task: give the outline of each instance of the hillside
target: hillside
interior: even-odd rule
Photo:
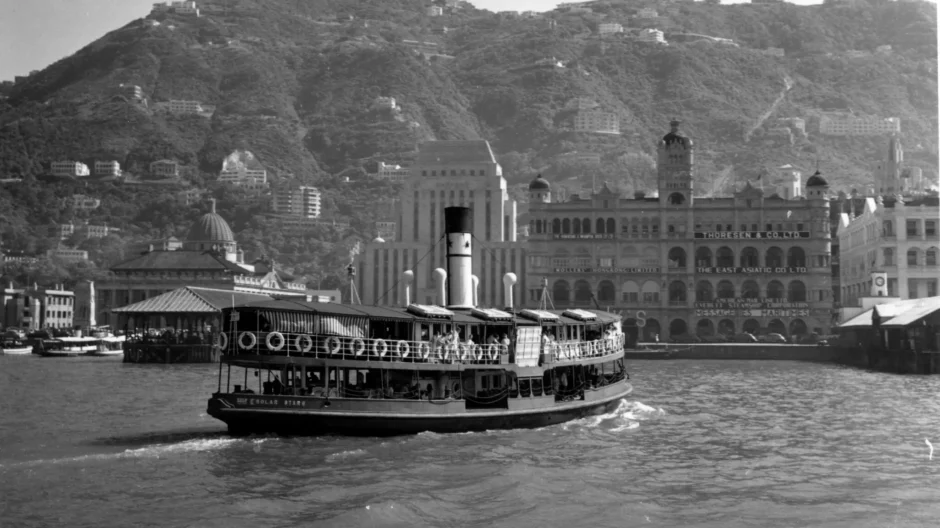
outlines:
[[[924,3],[873,2],[855,7],[637,2],[591,1],[590,12],[554,11],[535,18],[476,10],[467,4],[429,18],[424,1],[392,0],[373,6],[351,0],[216,0],[202,3],[203,17],[159,13],[131,22],[14,86],[0,106],[0,174],[27,182],[0,190],[3,243],[8,250],[33,251],[52,223],[85,220],[122,227],[118,242],[182,234],[204,206],[183,204],[176,190],[154,191],[126,185],[37,182],[54,159],[117,160],[131,177],[142,176],[151,161],[172,157],[186,166],[185,180],[195,188],[210,188],[248,251],[268,255],[304,278],[319,269],[337,281],[354,240],[374,237],[373,224],[388,207],[367,207],[397,193],[395,185],[363,181],[377,161],[408,164],[418,142],[430,139],[489,139],[511,183],[527,182],[538,171],[576,187],[595,178],[615,181],[625,190],[650,187],[649,155],[673,116],[684,120],[683,129],[696,140],[701,192],[726,193],[737,183],[788,162],[811,171],[818,163],[838,191],[865,187],[888,142],[885,137],[840,138],[818,134],[819,114],[825,110],[841,109],[868,116],[899,117],[908,160],[937,180],[937,6]],[[265,197],[242,194],[213,185],[224,158],[237,149],[253,152],[276,184],[303,181],[323,188],[325,215],[352,222],[350,231],[320,230],[301,243],[285,239],[265,217]],[[620,136],[574,132],[571,100],[586,97],[620,118]],[[778,118],[804,118],[808,137],[796,136],[792,144],[767,134]],[[170,100],[196,100],[211,107],[211,116],[174,116],[157,108]],[[57,205],[75,191],[103,199],[100,209],[81,213]],[[664,30],[668,46],[636,41],[631,35],[646,27]],[[146,104],[130,101],[117,90],[120,84],[140,85]],[[601,162],[572,161],[558,155],[575,152],[600,154]],[[626,33],[598,37],[601,22],[623,24]],[[374,108],[378,96],[395,97],[400,111]],[[660,17],[642,20],[634,15],[641,6],[658,8]],[[421,56],[408,41],[431,42],[437,50]],[[696,35],[732,39],[735,45],[709,41]],[[783,48],[783,58],[760,52],[767,48]],[[96,256],[103,267],[116,257]],[[554,58],[553,65],[535,66],[544,58]],[[891,53],[875,52],[887,43]]]

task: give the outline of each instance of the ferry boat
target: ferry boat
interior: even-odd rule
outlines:
[[[0,339],[0,355],[28,355],[32,353],[32,347],[22,342],[21,340],[7,337]]]
[[[96,349],[87,353],[86,355],[104,357],[115,357],[124,355],[123,346],[125,340],[125,336],[119,336],[107,335],[98,338]]]
[[[47,357],[75,357],[89,354],[96,351],[98,347],[99,338],[91,337],[60,337],[52,339],[44,339],[39,341],[36,346],[36,351],[39,355]]]
[[[230,433],[391,435],[423,432],[457,432],[540,427],[612,411],[631,390],[624,364],[624,336],[619,315],[597,310],[513,310],[511,290],[517,279],[511,272],[504,276],[505,309],[475,308],[476,277],[471,276],[470,210],[465,207],[445,208],[447,268],[434,270],[439,305],[409,303],[412,271],[403,272],[405,307],[399,308],[281,300],[248,303],[223,310],[223,329],[218,339],[222,352],[217,390],[208,401],[208,414],[226,423]]]

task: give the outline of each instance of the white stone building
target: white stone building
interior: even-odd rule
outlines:
[[[438,16],[442,16],[443,14],[443,8],[439,6],[434,5],[427,7],[427,15],[433,17]]]
[[[393,110],[397,109],[397,105],[396,101],[394,97],[386,97],[380,96],[375,98],[373,102],[372,107],[378,109],[384,109]]]
[[[612,134],[620,134],[620,126],[619,117],[616,113],[599,110],[584,110],[577,113],[574,120],[574,130],[582,132],[588,132]]]
[[[272,209],[276,214],[300,217],[307,219],[315,219],[321,217],[321,193],[316,187],[308,186],[301,186],[293,188],[287,187],[276,188],[272,194]]]
[[[46,254],[47,258],[74,262],[79,261],[88,261],[88,251],[66,248],[58,248],[53,249],[47,250]]]
[[[267,174],[265,169],[250,151],[245,151],[237,150],[225,158],[218,182],[233,185],[252,190],[260,190],[268,187]]]
[[[652,29],[644,29],[638,33],[637,40],[641,42],[650,42],[654,43],[665,44],[664,33],[660,30],[650,28]]]
[[[150,163],[149,168],[150,174],[155,177],[163,179],[166,178],[177,178],[179,175],[179,163],[173,160],[163,159],[165,160],[160,160]]]
[[[92,210],[97,209],[102,202],[98,199],[81,194],[76,194],[71,197],[70,201],[73,208],[77,210]]]
[[[623,33],[624,30],[622,24],[616,23],[601,23],[598,27],[598,33],[601,35]]]
[[[378,162],[378,170],[376,174],[376,178],[397,182],[403,182],[410,176],[410,169],[406,167],[402,167],[398,165],[387,164],[383,162]]]
[[[106,177],[109,176],[120,177],[122,173],[119,162],[115,160],[109,161],[96,161],[94,165],[94,172],[96,176]]]
[[[193,15],[198,17],[200,13],[195,1],[173,1],[171,5],[172,10],[177,14],[188,15]]]
[[[51,172],[53,176],[64,177],[81,177],[90,175],[89,167],[85,164],[77,161],[53,161],[50,165]]]
[[[900,119],[896,117],[881,118],[873,116],[857,116],[847,112],[828,112],[822,114],[820,118],[819,130],[821,134],[834,135],[862,136],[900,133]]]

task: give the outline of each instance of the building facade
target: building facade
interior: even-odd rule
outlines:
[[[895,117],[881,118],[873,116],[857,116],[850,113],[838,112],[825,113],[820,117],[819,130],[821,134],[834,135],[869,135],[896,134],[900,133],[900,118]]]
[[[807,181],[805,195],[787,201],[775,195],[769,197],[749,183],[731,197],[705,198],[693,197],[694,149],[692,141],[678,132],[679,122],[673,122],[671,131],[658,144],[658,197],[647,197],[642,192],[628,199],[606,187],[586,198],[575,196],[565,202],[553,202],[550,183],[539,177],[530,184],[528,270],[525,284],[527,303],[547,303],[557,308],[592,307],[622,311],[626,327],[641,340],[698,335],[777,332],[788,336],[828,332],[832,306],[828,185],[818,173]]]
[[[81,194],[75,194],[70,199],[70,203],[73,208],[77,210],[93,210],[98,208],[101,204],[101,200],[96,198]]]
[[[316,187],[306,186],[295,187],[297,188],[285,187],[275,189],[272,195],[272,209],[276,214],[283,215],[294,216],[309,219],[315,219],[321,217],[321,193]]]
[[[94,165],[94,174],[101,177],[112,176],[119,177],[122,173],[119,162],[115,160],[109,161],[96,161]],[[138,91],[139,87],[137,87]]]
[[[17,289],[12,283],[2,291],[3,327],[18,327],[31,331],[47,328],[71,328],[73,324],[74,304],[74,293],[59,285],[54,288],[41,288],[34,284],[33,288]]]
[[[610,34],[623,33],[623,28],[622,24],[618,23],[601,23],[598,27],[598,33],[602,35]]]
[[[578,111],[574,119],[574,127],[575,131],[611,134],[620,134],[620,122],[619,117],[616,113],[599,110],[582,110]]]
[[[150,174],[154,177],[163,179],[164,178],[175,178],[179,177],[179,163],[175,161],[163,159],[165,160],[160,160],[150,163],[149,168]]]
[[[444,207],[465,206],[473,210],[473,273],[479,280],[477,304],[481,306],[499,306],[503,301],[504,289],[502,280],[505,273],[514,272],[522,279],[526,273],[523,247],[516,239],[516,203],[508,196],[507,183],[487,141],[474,140],[470,141],[434,141],[422,143],[415,163],[401,193],[401,217],[394,241],[380,238],[365,246],[358,259],[358,286],[363,304],[399,305],[404,303],[405,285],[401,275],[408,270],[414,271],[414,281],[411,285],[411,302],[434,303],[436,289],[432,281],[432,273],[435,268],[445,268],[446,247],[442,240],[444,228]],[[522,301],[518,284],[515,299]]]
[[[50,164],[51,175],[61,177],[78,177],[89,176],[90,172],[88,167],[86,164],[76,161],[55,161]]]
[[[654,43],[665,44],[664,33],[657,29],[644,29],[637,35],[637,40],[641,42],[650,42]]]
[[[410,176],[410,169],[407,167],[402,167],[399,165],[393,165],[382,162],[378,162],[378,169],[376,174],[376,178],[395,182],[403,182]]]

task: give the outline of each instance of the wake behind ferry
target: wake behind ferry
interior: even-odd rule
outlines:
[[[468,207],[445,208],[445,235],[447,242],[447,270],[434,270],[439,306],[408,303],[413,272],[404,272],[406,308],[276,300],[243,304],[223,311],[224,333],[220,334],[221,358],[218,387],[208,403],[208,414],[226,423],[230,433],[391,435],[424,432],[458,432],[545,426],[612,411],[631,390],[624,364],[624,336],[619,315],[601,311],[577,310],[512,310],[512,288],[517,278],[510,272],[504,278],[506,309],[477,308],[474,301],[476,277],[471,275],[471,216]]]

